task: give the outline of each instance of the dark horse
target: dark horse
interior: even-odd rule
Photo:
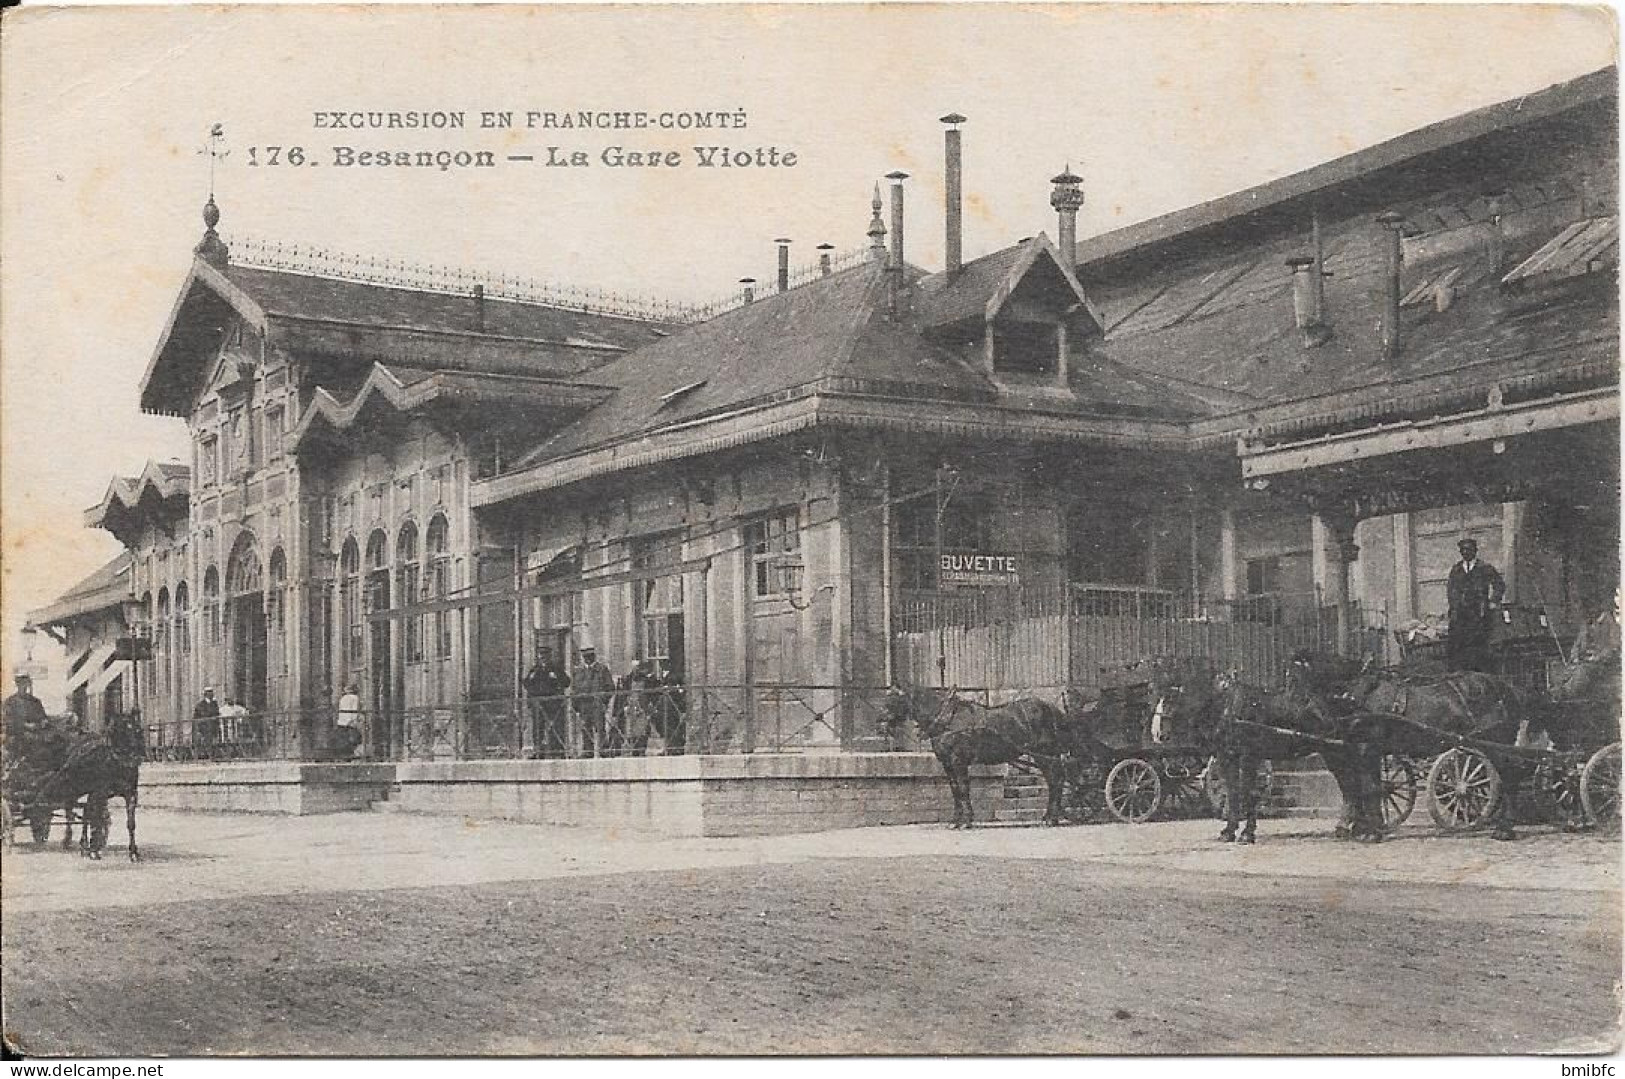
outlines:
[[[81,850],[86,856],[99,859],[107,841],[110,822],[108,803],[113,796],[125,800],[128,837],[128,857],[133,861],[140,860],[136,837],[136,818],[140,764],[144,756],[144,732],[137,713],[114,718],[102,735],[84,735],[71,739],[48,759],[28,762],[32,794],[40,803],[64,806],[68,811],[69,825],[64,847],[72,842],[72,809],[83,797],[85,804]]]
[[[1494,676],[1476,672],[1456,672],[1423,678],[1406,677],[1400,672],[1375,670],[1359,673],[1342,684],[1341,694],[1351,711],[1360,713],[1353,736],[1381,742],[1384,752],[1422,757],[1434,755],[1458,738],[1515,748],[1527,734],[1526,720],[1541,717],[1512,685]],[[1494,756],[1503,781],[1502,792],[1491,812],[1493,839],[1514,840],[1514,805],[1520,790],[1536,769],[1539,757],[1513,752]]]
[[[1337,713],[1307,691],[1306,670],[1311,660],[1302,655],[1295,657],[1284,690],[1270,691],[1244,683],[1233,673],[1170,669],[1153,676],[1153,696],[1160,724],[1174,729],[1179,740],[1196,742],[1212,753],[1228,792],[1225,825],[1218,838],[1226,842],[1255,843],[1257,779],[1262,761],[1319,754],[1340,789],[1344,811],[1337,833],[1368,841],[1379,841],[1382,833],[1377,799],[1380,788],[1380,756],[1374,748],[1346,740],[1346,725]]]
[[[886,719],[895,739],[906,722],[913,720],[921,736],[929,740],[949,782],[954,801],[953,828],[973,826],[969,771],[971,764],[1011,763],[1026,757],[1040,770],[1048,784],[1049,796],[1044,822],[1052,825],[1060,822],[1064,780],[1063,760],[1071,751],[1068,722],[1061,710],[1042,700],[1027,698],[991,707],[957,698],[950,691],[916,687],[889,691],[885,704]]]

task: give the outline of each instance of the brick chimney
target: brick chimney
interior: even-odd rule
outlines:
[[[1383,231],[1381,240],[1384,257],[1384,292],[1381,328],[1382,344],[1384,356],[1391,359],[1398,354],[1400,347],[1400,288],[1403,260],[1401,228],[1405,219],[1402,214],[1387,211],[1376,218]]]
[[[743,303],[748,304],[753,303],[755,296],[755,288],[756,280],[751,277],[744,277],[739,280],[743,290]]]
[[[957,126],[966,122],[966,117],[955,112],[940,118],[940,122],[951,126],[944,132],[945,166],[945,263],[948,274],[957,273],[962,267],[962,136]]]
[[[827,243],[823,243],[817,246],[819,253],[819,264],[821,276],[829,276],[832,271],[832,257],[831,253],[834,249],[834,245]]]
[[[774,241],[778,246],[777,257],[777,289],[780,294],[789,290],[789,247],[791,240],[787,238],[779,238]]]

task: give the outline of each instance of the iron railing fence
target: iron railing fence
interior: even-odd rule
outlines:
[[[912,743],[894,738],[886,723],[885,702],[889,687],[789,683],[689,685],[625,689],[610,693],[477,701],[418,706],[359,715],[360,743],[355,745],[338,729],[336,709],[267,712],[219,719],[192,719],[146,724],[147,759],[170,761],[302,760],[455,760],[604,757],[768,752],[889,751]],[[961,687],[961,693],[984,701],[987,695],[975,687]]]
[[[1240,670],[1249,680],[1271,685],[1279,683],[1294,652],[1302,650],[1385,656],[1386,628],[1367,625],[1368,618],[1357,604],[1325,605],[1316,594],[1282,593],[1224,599],[1166,589],[1076,583],[1064,587],[972,590],[911,594],[905,598],[894,626],[893,663],[898,680],[929,685],[975,684],[1006,692],[1055,685],[1098,687],[1110,680],[1110,672],[1132,669],[1137,660],[1160,656],[1202,656],[1221,668]]]

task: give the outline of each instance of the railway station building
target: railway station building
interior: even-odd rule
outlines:
[[[589,645],[617,676],[643,661],[683,681],[689,700],[688,755],[889,749],[876,704],[887,685],[916,682],[1005,694],[1099,688],[1144,655],[1193,651],[1268,680],[1297,646],[1363,651],[1390,663],[1444,620],[1444,583],[1459,538],[1471,535],[1509,582],[1508,639],[1527,642],[1529,678],[1591,619],[1614,610],[1619,554],[1617,79],[1613,69],[1470,113],[1260,186],[1080,242],[1075,221],[1086,192],[1069,170],[1033,190],[1057,211],[1055,232],[962,260],[960,142],[975,126],[945,117],[946,208],[918,206],[900,175],[854,210],[868,244],[792,275],[781,244],[778,279],[707,313],[526,298],[500,283],[362,271],[222,241],[215,209],[144,379],[140,407],[189,425],[194,460],[115,481],[86,519],[124,543],[120,614],[153,648],[131,691],[166,743],[184,742],[191,705],[205,684],[272,718],[280,755],[314,753],[342,688],[354,683],[377,723],[374,756],[395,761],[522,755],[529,749],[520,679],[544,646],[574,668]],[[930,273],[910,263],[903,236],[925,221],[944,227],[948,265]],[[33,618],[60,628],[70,616],[60,604]]]

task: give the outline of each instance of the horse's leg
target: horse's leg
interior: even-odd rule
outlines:
[[[1256,786],[1261,762],[1260,758],[1250,752],[1244,754],[1238,771],[1241,784],[1240,795],[1245,805],[1245,823],[1236,841],[1242,844],[1253,844],[1256,838],[1257,810]]]
[[[87,796],[84,812],[86,825],[89,829],[89,843],[84,849],[87,856],[93,859],[100,859],[102,850],[106,844],[108,815],[107,808],[108,797],[104,794],[97,793]]]
[[[957,772],[952,754],[945,750],[937,753],[938,760],[943,770],[949,786],[953,803],[952,828],[957,829],[961,827],[961,797]]]
[[[1064,795],[1065,771],[1058,763],[1050,762],[1039,766],[1048,786],[1049,798],[1044,823],[1050,825],[1058,825],[1061,821],[1061,812]]]
[[[133,787],[125,793],[126,811],[126,818],[128,837],[128,857],[132,862],[141,860],[136,840],[136,819],[138,799],[138,789]]]
[[[971,796],[971,784],[969,772],[969,760],[960,758],[955,761],[958,774],[958,791],[963,804],[963,828],[968,829],[973,827],[974,821],[973,806]]]
[[[1224,842],[1235,842],[1240,819],[1240,812],[1238,786],[1241,776],[1239,755],[1226,750],[1220,756],[1219,761],[1227,795],[1226,802],[1226,823],[1218,838]]]
[[[74,829],[74,813],[77,803],[77,799],[68,799],[63,804],[65,823],[65,832],[61,846],[64,851],[70,849],[72,845]],[[80,847],[82,851],[88,849],[89,838],[88,833],[88,817],[81,817]]]
[[[1491,812],[1492,829],[1491,838],[1495,840],[1509,841],[1517,839],[1515,828],[1515,807],[1518,802],[1521,789],[1528,775],[1527,770],[1518,764],[1502,768],[1503,786],[1497,803]]]

